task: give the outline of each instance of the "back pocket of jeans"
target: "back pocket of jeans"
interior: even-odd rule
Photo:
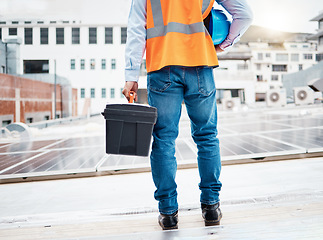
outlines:
[[[148,77],[147,75],[148,81],[148,88],[152,91],[163,92],[171,85],[170,74],[170,67],[165,67],[160,70],[148,73]]]
[[[198,76],[198,82],[199,92],[205,96],[208,96],[212,94],[215,90],[215,86],[213,74],[213,68],[207,67],[198,68],[197,72]]]

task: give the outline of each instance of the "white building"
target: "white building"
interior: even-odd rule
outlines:
[[[322,60],[323,58],[323,9],[317,16],[310,20],[312,21],[316,21],[318,22],[318,26],[317,33],[314,35],[309,38],[318,41],[318,51],[320,54],[320,60]]]
[[[311,42],[307,40],[308,34],[288,33],[280,33],[255,26],[251,26],[246,35],[242,37],[241,42],[238,43],[227,53],[219,55],[220,63],[220,68],[229,73],[237,72],[238,75],[221,79],[217,79],[221,82],[224,81],[231,82],[231,86],[242,85],[241,78],[246,78],[244,83],[252,83],[254,90],[254,94],[253,98],[257,101],[265,100],[266,93],[269,89],[282,87],[282,75],[300,71],[311,67],[317,63],[317,46],[316,42]],[[246,99],[252,99],[252,96],[245,96],[246,103],[251,103]],[[264,36],[263,31],[266,31],[267,36]],[[243,94],[250,94],[250,90]],[[217,69],[214,73],[217,74]]]
[[[22,43],[20,47],[20,64],[21,68],[18,74],[39,73],[45,73],[56,74],[68,78],[71,83],[72,87],[78,89],[78,113],[82,115],[85,106],[90,104],[90,113],[98,113],[103,110],[107,102],[121,102],[125,100],[120,91],[124,84],[124,52],[126,40],[126,33],[127,29],[125,25],[117,24],[89,24],[78,21],[55,21],[33,20],[24,19],[26,20],[0,20],[0,38],[4,41],[9,38],[17,37],[22,39]]]
[[[126,39],[126,20],[124,15],[119,22],[113,21],[109,24],[96,24],[70,20],[56,20],[0,19],[0,39],[5,40],[12,37],[17,37],[22,39],[20,50],[20,68],[19,74],[38,73],[46,73],[55,74],[69,79],[72,87],[78,89],[78,114],[86,114],[89,108],[89,113],[98,113],[103,110],[107,102],[116,102],[120,103],[126,101],[121,92],[124,84],[124,54]],[[317,63],[316,58],[316,43],[307,41],[304,34],[296,34],[290,33],[287,38],[283,36],[278,37],[274,34],[266,38],[259,28],[252,26],[247,32],[241,42],[237,44],[227,53],[219,55],[220,67],[214,70],[219,101],[223,98],[225,91],[230,90],[232,98],[240,98],[240,102],[251,105],[256,101],[265,99],[266,93],[270,88],[282,87],[281,74],[296,72],[312,66]],[[139,83],[139,95],[141,102],[145,102],[146,89],[145,68]],[[252,38],[248,32],[253,34]]]

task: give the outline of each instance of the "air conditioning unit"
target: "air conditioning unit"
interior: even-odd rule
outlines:
[[[266,94],[266,98],[267,106],[272,107],[278,107],[285,106],[287,102],[286,95],[286,89],[282,88],[280,89],[272,89],[268,90]]]
[[[293,88],[294,92],[294,100],[296,105],[301,105],[314,104],[314,94],[313,90],[306,86],[307,87],[295,87]]]
[[[223,110],[230,110],[237,109],[241,107],[241,101],[239,97],[234,98],[226,99],[227,98],[222,99],[222,102]]]

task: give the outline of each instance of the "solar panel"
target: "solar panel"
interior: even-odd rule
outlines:
[[[269,137],[272,139],[279,139],[284,142],[286,143],[295,145],[306,148],[308,153],[319,152],[323,152],[323,129],[321,128],[309,128],[307,129],[303,129],[290,131],[286,131],[271,133],[263,133],[262,135]]]
[[[1,148],[0,149],[0,153],[15,152],[30,151],[37,150],[44,147],[48,145],[56,142],[58,140],[45,140],[43,141],[26,141],[9,144]]]
[[[67,139],[56,144],[50,147],[49,148],[49,149],[66,148],[70,148],[88,146],[105,146],[105,141],[104,136],[95,136],[91,137],[83,137],[73,138]]]
[[[290,129],[294,127],[290,126],[286,126],[278,124],[271,122],[264,121],[260,122],[246,122],[242,121],[242,122],[230,125],[230,129],[231,131],[235,131],[237,133],[248,133],[252,132],[271,131],[285,129]]]
[[[323,152],[323,114],[316,114],[303,116],[298,114],[280,111],[253,111],[249,112],[219,112],[218,127],[221,156],[223,161],[238,159],[267,157],[306,153]],[[105,155],[105,131],[101,131],[98,135],[92,136],[86,135],[82,137],[71,137],[56,139],[35,140],[33,141],[0,143],[0,179],[15,175],[23,176],[64,173],[92,172],[110,170],[131,169],[149,167],[150,163],[149,157],[124,156],[120,155]],[[196,163],[197,149],[191,136],[190,121],[187,115],[183,114],[180,123],[179,137],[176,141],[176,157],[179,165]],[[98,130],[104,129],[104,122],[100,121],[102,127]]]
[[[32,157],[38,154],[39,153],[35,152],[30,153],[30,152],[28,153],[8,154],[6,154],[0,155],[0,173],[1,175],[3,171],[8,168],[22,162],[22,161]]]
[[[287,143],[283,143],[272,139],[267,139],[261,136],[256,135],[252,134],[247,135],[229,136],[224,137],[220,137],[220,145],[222,160],[240,159],[247,158],[253,158],[273,156],[294,154],[305,153],[306,149],[301,147],[293,146]]]
[[[93,171],[95,171],[95,167],[104,155],[104,148],[98,148],[95,147],[91,148],[82,148],[71,150],[51,151],[47,151],[31,160],[17,166],[6,171],[2,172],[2,174],[18,174],[23,173],[46,172],[52,171],[71,170],[78,170],[86,168],[92,168]]]

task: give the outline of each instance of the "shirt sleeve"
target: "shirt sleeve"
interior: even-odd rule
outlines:
[[[251,9],[246,0],[216,0],[216,2],[222,6],[231,16],[232,14],[232,20],[233,18],[230,28],[229,33],[226,39],[220,44],[219,43],[219,47],[223,50],[231,46],[235,43],[239,41],[241,37],[245,32],[247,30],[251,23],[253,18],[253,14]]]
[[[146,45],[146,32],[147,0],[132,0],[132,2],[128,20],[127,31],[127,39],[125,51],[125,81],[138,81],[139,77],[140,69],[141,62],[145,51]]]

